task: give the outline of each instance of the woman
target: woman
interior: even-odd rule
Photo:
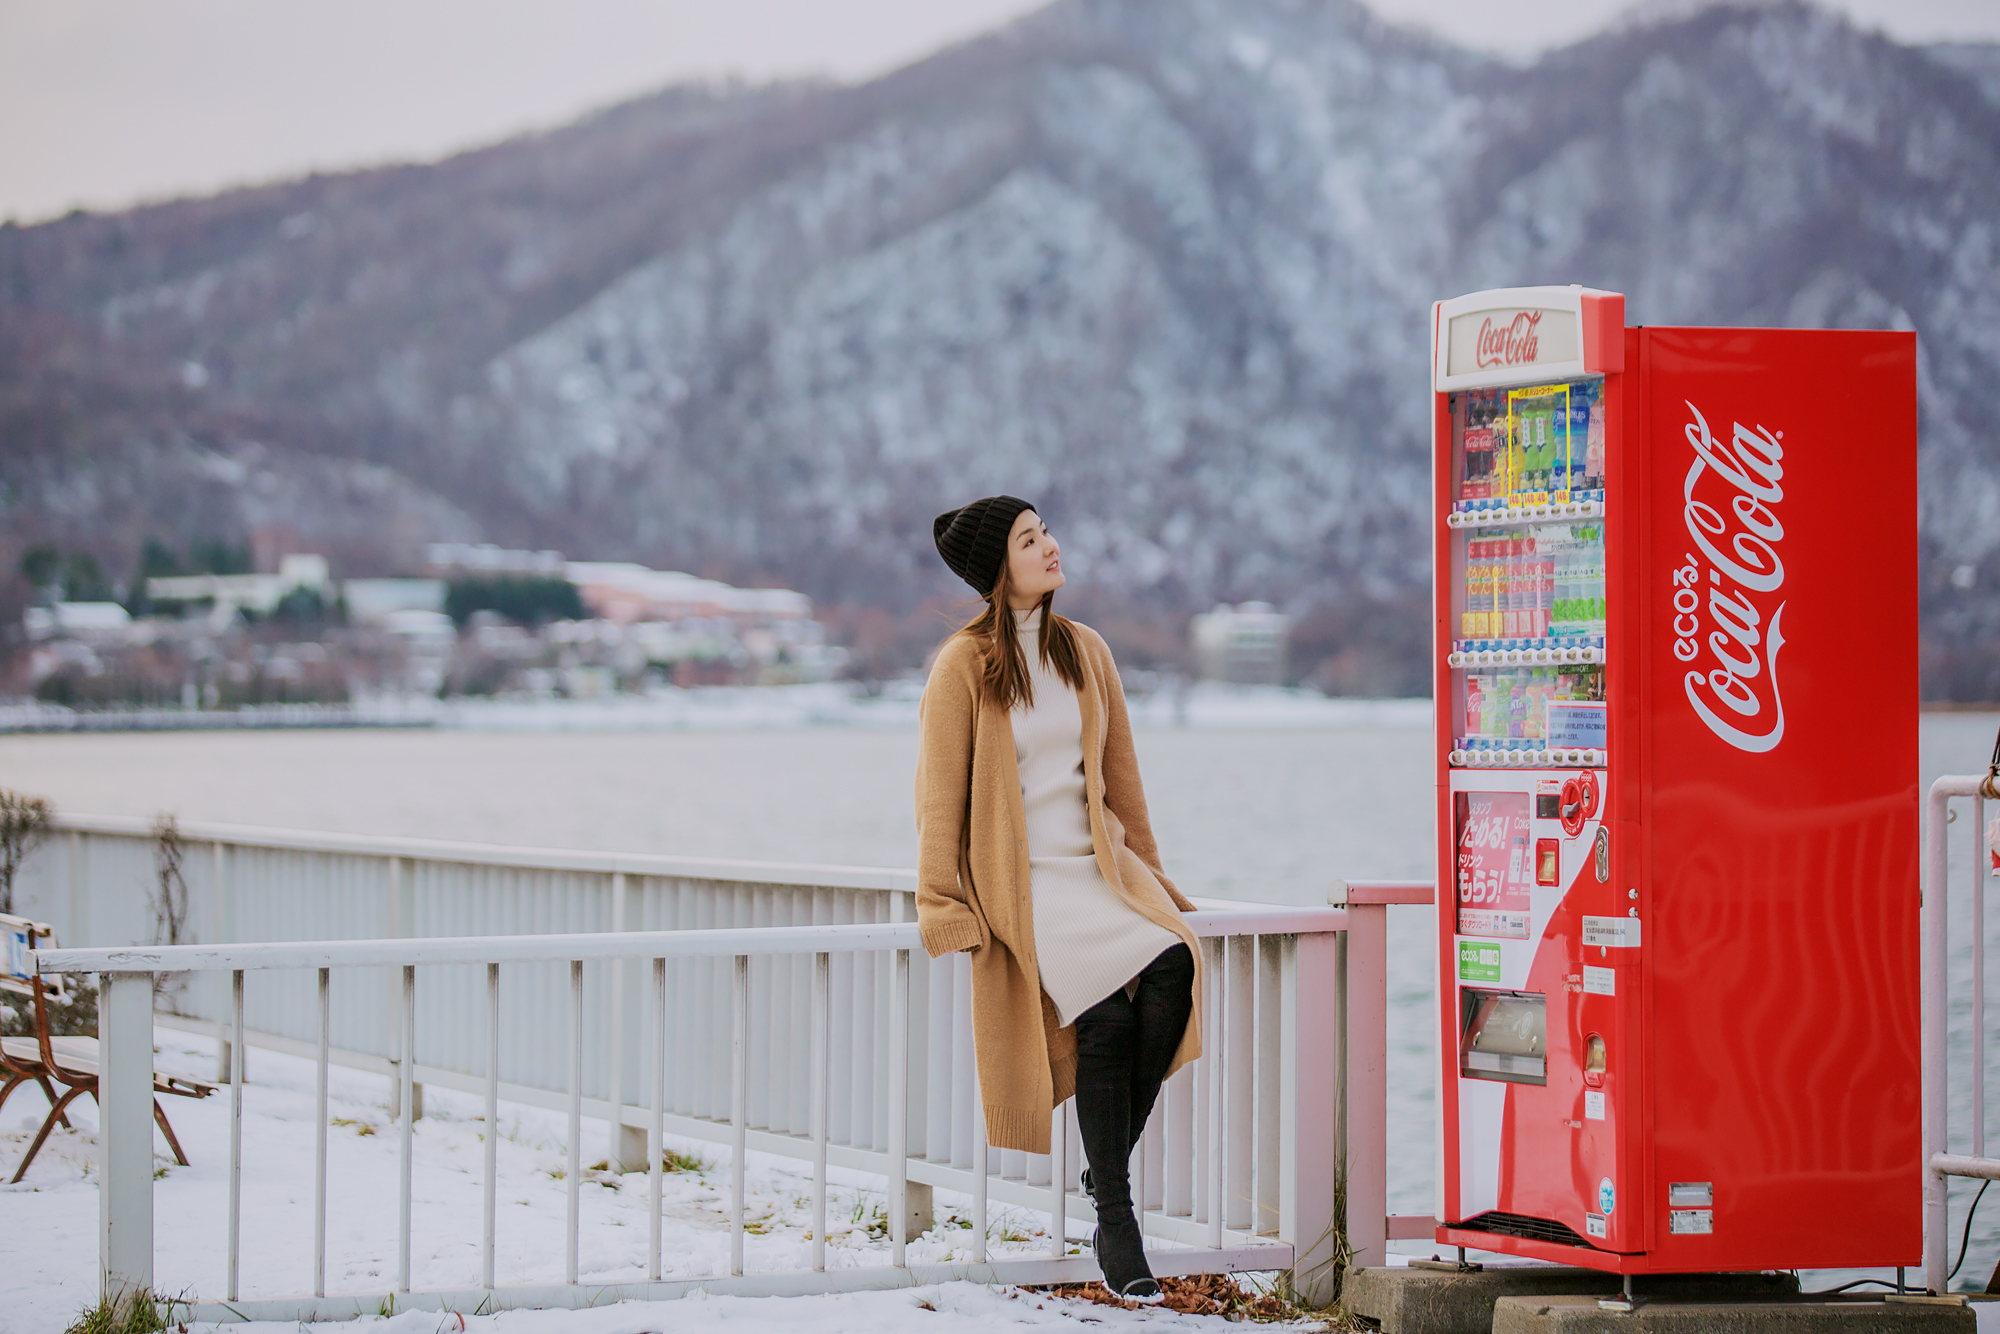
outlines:
[[[975,1052],[990,1143],[1003,1148],[1048,1153],[1052,1108],[1073,1094],[1099,1225],[1093,1242],[1108,1290],[1124,1298],[1157,1302],[1161,1293],[1147,1265],[1130,1194],[1128,1163],[1164,1079],[1198,1054],[1199,950],[1179,913],[1193,909],[1162,871],[1145,804],[1121,685],[1110,651],[1097,633],[1052,613],[1052,594],[1065,583],[1058,545],[1029,502],[995,495],[937,517],[933,537],[944,561],[988,602],[986,610],[942,645],[923,696],[916,800],[919,837],[917,908],[924,943],[931,956],[971,950]]]

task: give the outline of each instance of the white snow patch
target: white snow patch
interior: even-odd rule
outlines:
[[[578,1311],[513,1311],[486,1318],[417,1311],[344,1323],[364,1334],[477,1334],[627,1334],[674,1329],[853,1331],[880,1334],[1090,1321],[1181,1327],[1212,1322],[1157,1310],[1127,1312],[1010,1289],[959,1283],[925,1288],[783,1299],[706,1296]],[[0,1305],[10,1334],[58,1334],[96,1295],[98,1204],[95,1176],[96,1108],[82,1102],[72,1107],[73,1129],[54,1134],[5,1205],[8,1263],[0,1268]],[[242,1297],[252,1299],[309,1293],[312,1279],[313,1064],[254,1048],[244,1089]],[[386,1293],[396,1281],[397,1135],[386,1109],[386,1080],[337,1068],[330,1072],[328,1287],[329,1293]],[[414,1130],[412,1288],[419,1292],[479,1285],[483,1186],[482,1100],[432,1087]],[[162,1099],[192,1165],[178,1168],[156,1142],[155,1228],[156,1286],[164,1293],[209,1301],[225,1292],[230,1099],[226,1089],[206,1100]],[[561,1283],[567,1198],[561,1114],[503,1102],[499,1116],[496,1271],[506,1286]],[[670,1138],[710,1167],[664,1174],[663,1266],[668,1279],[727,1274],[729,1261],[727,1150]],[[585,1171],[579,1232],[580,1278],[593,1285],[643,1280],[648,1236],[647,1175]],[[753,1152],[748,1171],[746,1269],[753,1272],[810,1267],[811,1166]],[[880,1178],[830,1171],[828,1268],[887,1265]],[[933,1229],[907,1247],[913,1264],[968,1261],[971,1234],[965,1198],[939,1191]],[[994,1259],[1043,1253],[1048,1244],[1033,1215],[999,1205],[992,1210],[987,1241]],[[156,1029],[158,1069],[197,1077],[214,1073],[213,1045],[207,1038]],[[9,1101],[0,1128],[0,1161],[16,1162],[47,1108],[28,1088]],[[606,1154],[603,1123],[586,1120],[582,1162],[599,1163]],[[227,1334],[249,1334],[261,1325],[230,1325]]]

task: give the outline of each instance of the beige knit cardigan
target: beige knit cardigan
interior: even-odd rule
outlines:
[[[919,843],[916,903],[923,944],[933,957],[970,949],[974,1046],[989,1139],[994,1146],[1037,1153],[1049,1152],[1052,1109],[1075,1092],[1076,1040],[1074,1027],[1059,1028],[1055,1007],[1041,991],[1035,949],[1026,826],[1010,714],[982,695],[983,640],[961,633],[940,649],[920,705],[920,749],[915,788]],[[1100,636],[1080,623],[1076,628],[1085,685],[1078,691],[1089,819],[1097,862],[1106,881],[1130,906],[1183,939],[1196,959],[1193,1011],[1172,1063],[1175,1070],[1199,1055],[1203,955],[1180,913],[1194,909],[1163,872],[1147,812],[1124,695],[1112,655]]]

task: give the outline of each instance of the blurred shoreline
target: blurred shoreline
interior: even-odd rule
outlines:
[[[160,708],[82,710],[35,701],[0,703],[0,734],[357,729],[422,729],[513,732],[560,731],[758,730],[815,727],[915,729],[923,680],[912,676],[871,687],[848,681],[783,686],[662,687],[642,694],[617,694],[591,699],[430,697],[417,695],[378,695],[343,704],[274,704],[223,710]],[[1135,725],[1201,728],[1342,727],[1427,728],[1431,720],[1431,700],[1328,697],[1307,689],[1176,681],[1150,688],[1136,681],[1128,699]]]

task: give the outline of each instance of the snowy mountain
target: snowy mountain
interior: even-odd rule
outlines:
[[[352,565],[407,563],[423,539],[479,537],[787,583],[836,601],[905,607],[954,590],[929,549],[928,517],[970,496],[1005,489],[1043,502],[1081,585],[1161,614],[1252,596],[1314,609],[1383,648],[1340,680],[1357,689],[1410,685],[1410,619],[1423,604],[1426,321],[1433,298],[1492,285],[1573,281],[1625,291],[1633,322],[1901,327],[1920,332],[1927,597],[1935,690],[2000,695],[1991,586],[2000,579],[2000,465],[1983,388],[2000,378],[2000,61],[1990,47],[1903,48],[1801,4],[1722,7],[1616,31],[1519,68],[1383,24],[1350,0],[1064,0],[1005,29],[867,85],[674,90],[569,127],[432,165],[331,177],[0,233],[0,473],[9,532],[93,533],[114,565],[151,530],[193,536],[279,523]]]

